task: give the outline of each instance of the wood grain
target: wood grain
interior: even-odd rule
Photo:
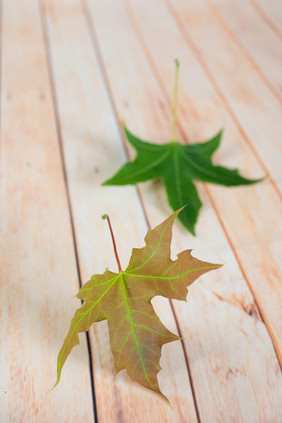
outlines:
[[[1,224],[0,228],[1,310],[0,318],[1,334],[1,361],[0,422],[10,423],[94,421],[87,346],[83,335],[80,349],[75,352],[73,362],[64,373],[64,381],[56,390],[49,392],[56,379],[56,363],[57,355],[77,302],[65,301],[66,297],[72,297],[78,289],[78,281],[68,207],[51,97],[38,5],[37,1],[30,0],[24,1],[3,1],[1,125]]]
[[[241,0],[234,2],[227,2],[223,0],[207,0],[213,12],[217,17],[224,29],[229,32],[234,41],[236,41],[266,85],[271,89],[280,101],[282,101],[282,78],[281,74],[282,52],[282,42],[266,23],[260,15],[254,9],[251,4],[245,1]],[[280,10],[282,8],[280,3]]]
[[[190,301],[186,304],[174,303],[182,335],[187,339],[186,345],[201,421],[250,421],[264,421],[266,414],[270,421],[274,421],[279,412],[277,387],[279,383],[278,364],[271,341],[264,325],[261,321],[255,305],[227,240],[205,191],[200,187],[201,194],[204,198],[205,208],[200,218],[198,236],[195,240],[185,234],[179,225],[175,231],[177,252],[188,246],[197,246],[197,257],[227,263],[227,268],[223,276],[218,272],[204,277],[190,289]],[[133,132],[145,139],[156,141],[169,139],[170,129],[170,106],[154,74],[154,70],[161,61],[162,50],[158,56],[155,50],[156,62],[153,66],[154,59],[148,60],[137,39],[132,27],[132,16],[127,16],[124,4],[120,1],[111,7],[111,14],[107,14],[107,4],[99,2],[89,2],[92,17],[103,59],[104,67],[119,118],[124,120]],[[133,1],[132,6],[140,24],[150,41],[146,47],[149,51],[156,42],[159,49],[163,48],[172,59],[169,46],[178,44],[175,39],[169,39],[172,35],[167,24],[169,20],[163,19],[159,2],[153,18],[154,9],[148,3]],[[164,216],[169,213],[169,209],[164,207],[165,199],[159,184],[142,184],[140,188],[149,220],[154,225]],[[265,398],[264,384],[268,381],[269,371],[275,381],[269,385],[269,398],[275,410],[259,405]],[[235,368],[240,370],[240,383],[228,375],[236,372]],[[222,389],[225,393],[222,404],[216,401],[221,395]],[[259,352],[258,345],[264,344],[265,351]],[[111,39],[116,39],[116,47],[112,46]],[[256,362],[256,369],[250,366],[250,362]],[[235,354],[234,345],[240,345]],[[190,101],[187,116],[192,108]],[[155,25],[150,26],[150,16]],[[127,59],[130,50],[132,60]],[[161,26],[164,32],[158,35]],[[215,397],[209,396],[212,390]],[[194,303],[193,311],[189,306]],[[255,392],[250,386],[256,386]],[[169,86],[167,80],[163,85]],[[163,24],[156,26],[157,21]],[[246,348],[250,354],[246,356]],[[269,358],[265,362],[265,354]],[[262,385],[261,378],[265,381]]]
[[[61,1],[45,0],[45,6],[50,53],[56,92],[68,181],[74,218],[82,280],[86,282],[93,273],[103,273],[106,267],[117,270],[107,225],[100,218],[106,212],[111,216],[122,266],[125,267],[133,247],[141,246],[147,229],[145,217],[135,187],[127,187],[119,191],[114,188],[102,188],[101,184],[113,170],[114,165],[125,160],[125,156],[120,139],[118,128],[99,67],[82,12],[81,5],[76,1]],[[162,368],[159,378],[161,388],[171,401],[173,410],[165,402],[135,383],[131,382],[123,371],[115,378],[112,354],[110,349],[107,322],[103,322],[93,325],[91,330],[97,409],[99,422],[188,422],[197,422],[182,346],[179,341],[163,347]],[[160,308],[157,300],[155,305],[161,318],[167,327],[176,334],[177,330],[173,315],[168,301],[162,302]],[[83,68],[76,65],[83,60]],[[72,361],[74,357],[70,357],[66,366]]]
[[[282,13],[280,0],[269,0],[271,1],[263,0],[249,0],[253,7],[256,11],[269,26],[274,33],[282,40],[282,32],[281,28],[282,22]]]

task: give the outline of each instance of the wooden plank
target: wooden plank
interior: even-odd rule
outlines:
[[[257,12],[265,21],[276,35],[282,40],[282,29],[281,31],[282,24],[282,11],[281,4],[280,0],[250,0],[252,5]]]
[[[205,276],[190,289],[190,301],[186,303],[174,302],[180,328],[185,339],[200,417],[203,422],[218,421],[239,422],[275,421],[279,413],[279,399],[277,387],[281,380],[278,371],[278,362],[272,345],[264,324],[260,320],[255,304],[205,190],[199,186],[205,205],[198,226],[198,238],[193,238],[186,233],[180,225],[176,225],[173,253],[188,248],[195,247],[197,257],[226,263],[224,273],[218,271]],[[170,106],[154,75],[153,61],[149,63],[137,40],[121,0],[111,4],[111,11],[109,15],[107,2],[88,2],[101,50],[106,74],[110,85],[115,107],[120,119],[124,119],[134,133],[138,134],[144,139],[156,141],[168,139],[170,131]],[[142,22],[143,34],[148,31],[153,45],[157,39],[169,57],[169,46],[177,44],[171,33],[168,21],[162,17],[161,2],[153,8],[148,3],[133,1],[133,5],[137,18],[142,20],[141,9],[155,15],[152,19],[155,24],[156,31],[161,27],[167,28],[166,38],[151,32],[149,17]],[[161,218],[169,213],[163,191],[158,184],[147,183],[140,186],[147,214],[151,223],[156,224]],[[193,93],[197,89],[189,86]],[[200,86],[201,82],[195,83],[195,87]],[[187,114],[191,111],[190,102]]]
[[[125,265],[130,256],[132,247],[142,246],[147,227],[143,211],[135,187],[127,187],[119,191],[114,188],[105,189],[100,185],[112,171],[115,165],[124,161],[125,157],[117,125],[86,25],[80,2],[67,0],[45,0],[45,5],[50,53],[54,77],[66,164],[66,168],[74,217],[75,230],[77,238],[79,261],[83,282],[87,281],[93,273],[103,273],[106,267],[116,271],[116,265],[107,226],[99,217],[106,212],[111,216],[118,245],[121,262]],[[147,390],[129,380],[124,371],[115,378],[111,351],[109,343],[107,322],[102,322],[92,327],[91,334],[98,418],[99,422],[184,422],[195,423],[197,420],[182,347],[179,341],[163,347],[162,368],[159,378],[161,388],[171,401],[174,410]],[[162,320],[173,332],[177,332],[175,321],[168,302],[155,301],[159,316]],[[65,367],[70,366],[73,360],[71,355]]]
[[[1,335],[1,365],[0,422],[19,422],[23,423],[77,421],[94,422],[87,346],[83,336],[80,349],[75,352],[73,361],[64,373],[64,379],[56,390],[49,392],[56,379],[56,365],[57,355],[76,304],[68,303],[65,298],[73,296],[78,289],[78,281],[69,214],[51,97],[37,1],[3,0],[3,8],[1,96],[1,223],[0,227],[1,311],[0,317]]]
[[[248,2],[241,0],[235,2],[231,1],[217,0],[207,0],[213,12],[217,17],[221,24],[230,35],[239,45],[253,64],[257,72],[278,98],[281,102],[282,86],[281,66],[282,60],[282,41],[276,35],[252,6]],[[282,10],[281,3],[279,8]]]
[[[174,2],[168,1],[170,8],[174,13],[182,30],[186,35],[187,41],[197,56],[214,86],[237,122],[254,152],[267,169],[267,173],[271,176],[281,191],[282,183],[280,160],[282,149],[281,139],[282,123],[280,118],[282,110],[281,104],[264,83],[244,55],[238,46],[226,31],[220,26],[218,21],[211,11],[205,0],[194,0],[188,3],[180,0]]]

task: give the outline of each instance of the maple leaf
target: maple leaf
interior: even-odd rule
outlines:
[[[158,295],[168,298],[180,300],[186,300],[188,286],[197,278],[208,271],[222,266],[201,261],[191,256],[191,250],[182,251],[173,262],[170,257],[170,248],[172,233],[172,227],[175,219],[181,210],[178,210],[153,230],[149,230],[145,238],[145,247],[138,249],[134,248],[127,269],[122,272],[109,219],[105,214],[109,222],[119,273],[113,273],[107,269],[103,275],[94,275],[82,288],[76,296],[84,301],[83,305],[76,312],[67,335],[58,356],[56,386],[59,382],[62,368],[68,356],[75,345],[79,344],[78,334],[88,330],[93,323],[108,319],[110,342],[116,372],[126,369],[131,379],[167,399],[161,392],[158,384],[157,375],[160,369],[159,363],[162,345],[181,338],[165,328],[154,311],[151,301],[153,297]]]
[[[188,205],[178,218],[191,233],[195,236],[195,226],[202,203],[199,197],[195,186],[192,180],[196,180],[228,186],[248,185],[256,183],[264,179],[247,179],[240,175],[238,169],[230,169],[220,166],[213,165],[212,160],[212,155],[219,147],[222,135],[222,130],[215,136],[207,142],[184,145],[176,141],[177,85],[179,64],[176,60],[176,69],[173,129],[172,137],[173,141],[162,145],[155,144],[143,141],[134,135],[123,125],[123,128],[127,139],[137,152],[137,155],[134,161],[126,163],[115,175],[103,183],[103,185],[121,185],[134,184],[149,180],[161,178],[165,186],[170,205],[174,211],[187,204]]]

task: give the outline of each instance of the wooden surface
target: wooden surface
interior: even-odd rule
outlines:
[[[282,360],[282,304],[281,269],[282,233],[281,221],[282,159],[282,3],[278,0],[42,0],[1,0],[1,69],[0,212],[0,423],[58,422],[149,423],[277,423],[282,421],[282,384],[279,364]],[[56,378],[56,359],[74,312],[81,304],[73,297],[93,273],[102,273],[106,267],[116,272],[109,231],[100,216],[106,212],[111,216],[121,260],[125,268],[133,247],[141,247],[148,227],[154,227],[171,213],[161,183],[150,182],[134,187],[100,187],[134,153],[125,141],[120,129],[120,121],[124,120],[132,132],[151,142],[168,142],[171,133],[174,57],[181,60],[178,131],[179,140],[186,143],[205,140],[224,126],[224,138],[214,161],[230,167],[239,167],[244,175],[255,178],[268,174],[267,180],[257,185],[229,189],[215,185],[196,183],[204,204],[197,226],[197,238],[190,235],[179,223],[175,225],[172,254],[191,247],[198,259],[224,264],[223,268],[203,276],[189,288],[188,303],[156,297],[152,302],[164,325],[185,339],[163,346],[159,380],[162,391],[171,400],[172,408],[149,391],[130,381],[124,371],[115,377],[106,322],[95,324],[87,335],[81,334],[79,347],[75,348],[64,367],[60,384],[50,392]]]

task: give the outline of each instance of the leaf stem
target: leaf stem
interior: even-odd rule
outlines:
[[[113,246],[114,252],[118,267],[119,272],[122,272],[121,266],[117,251],[115,240],[111,224],[109,216],[106,214],[105,213],[102,217],[102,219],[107,219],[111,235]]]
[[[179,73],[179,69],[180,65],[178,59],[176,59],[174,60],[176,68],[175,71],[174,90],[174,94],[173,113],[173,117],[172,136],[172,141],[175,142],[176,142],[176,138],[177,136],[176,132],[177,124],[177,117],[178,89]]]

